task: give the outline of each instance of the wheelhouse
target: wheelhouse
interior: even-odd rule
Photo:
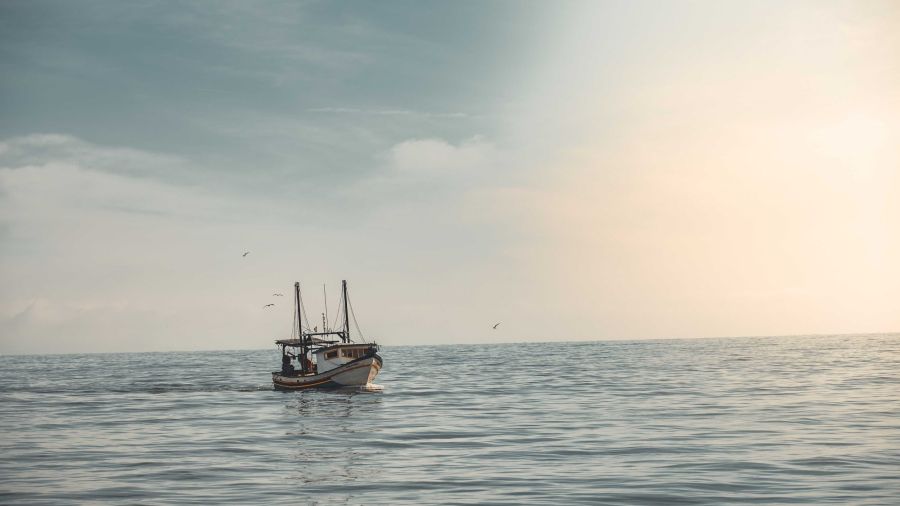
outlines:
[[[377,346],[372,344],[353,344],[349,345],[338,345],[322,348],[314,352],[315,364],[319,373],[325,372],[360,359],[372,356],[377,352]]]

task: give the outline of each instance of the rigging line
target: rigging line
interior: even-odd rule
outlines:
[[[332,329],[334,329],[338,328],[337,325],[338,322],[343,313],[343,308],[341,303],[340,305],[340,300],[339,298],[338,305],[338,313],[335,317],[332,327]]]
[[[352,304],[349,295],[347,300],[351,315],[358,334],[362,342],[365,343],[367,342],[358,324]]]
[[[307,311],[303,302],[302,296],[302,292],[300,295],[300,303],[302,312],[304,317],[303,319],[306,323],[306,331],[310,331],[311,327],[309,325],[310,320],[309,320]]]

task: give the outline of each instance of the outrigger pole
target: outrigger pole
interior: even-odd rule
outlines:
[[[345,343],[348,343],[350,341],[349,332],[349,319],[347,307],[348,307],[347,290],[347,284],[346,280],[342,280],[343,303],[344,319],[344,329],[343,338]]]
[[[300,298],[300,293],[299,282],[295,282],[295,295],[297,308],[298,322],[298,337],[300,338],[301,346],[301,356],[299,361],[301,366],[301,372],[304,376],[308,373],[307,369],[306,356],[308,349],[308,342],[309,336],[304,337],[302,329],[302,314]]]

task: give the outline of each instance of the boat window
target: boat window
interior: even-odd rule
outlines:
[[[337,357],[337,350],[333,350],[335,351],[330,351],[326,352],[324,356],[326,360],[332,359],[336,357]]]

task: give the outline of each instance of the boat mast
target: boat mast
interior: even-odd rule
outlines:
[[[348,302],[347,295],[347,284],[346,280],[342,280],[343,303],[344,321],[344,330],[343,337],[345,342],[348,343],[350,342],[349,328]]]
[[[301,356],[299,361],[301,366],[301,371],[304,376],[307,372],[306,356],[308,349],[308,343],[309,335],[304,339],[302,328],[300,293],[299,282],[295,282],[295,296],[297,308],[298,322],[298,334],[301,344]]]

